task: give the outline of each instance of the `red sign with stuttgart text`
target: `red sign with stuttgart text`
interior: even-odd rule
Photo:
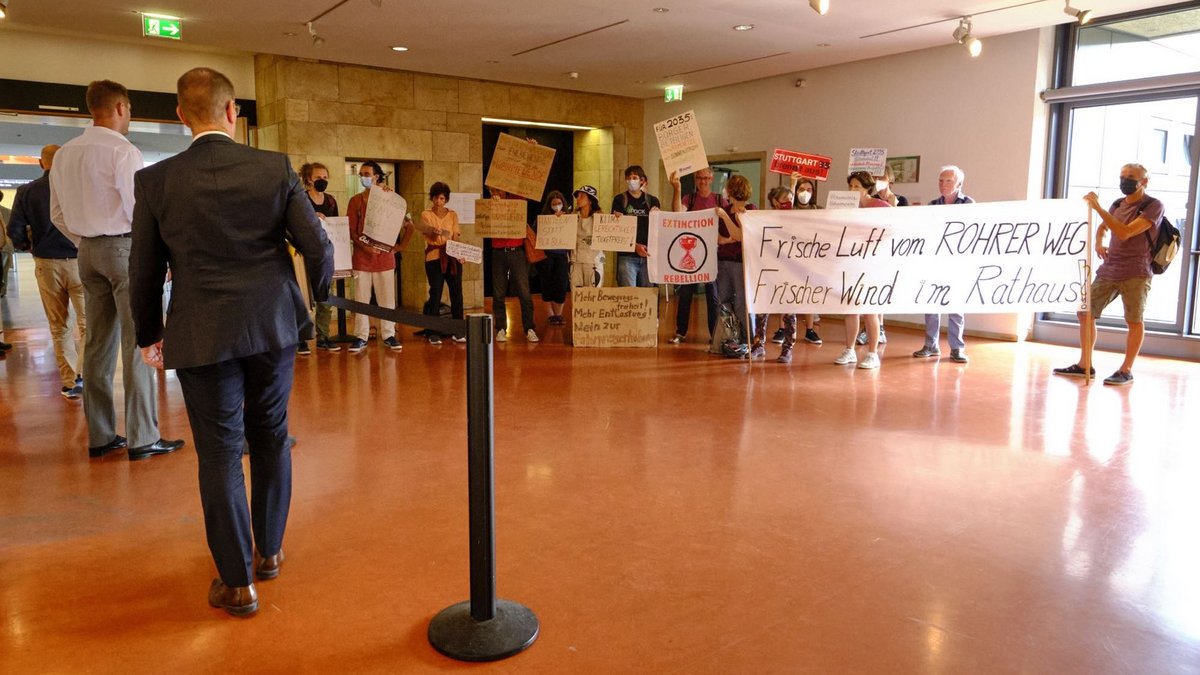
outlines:
[[[773,153],[769,171],[790,176],[794,172],[798,172],[801,177],[823,181],[827,180],[828,175],[831,165],[831,158],[823,156],[803,153],[781,149],[775,149]]]

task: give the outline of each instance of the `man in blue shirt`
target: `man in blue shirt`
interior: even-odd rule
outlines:
[[[931,205],[960,204],[975,203],[974,199],[962,193],[961,189],[966,174],[957,166],[951,165],[943,167],[939,175],[939,197],[929,201]],[[968,363],[968,358],[965,352],[964,329],[964,315],[951,313],[948,316],[948,326],[947,335],[951,352],[950,359],[958,363]],[[940,356],[939,342],[940,328],[940,314],[925,314],[925,346],[912,354],[917,358],[928,358]]]
[[[15,198],[12,217],[8,225],[8,232],[16,248],[32,252],[35,265],[35,275],[45,314],[49,325],[62,386],[61,395],[69,399],[79,399],[82,394],[81,362],[82,356],[81,342],[74,341],[75,365],[71,363],[66,354],[66,345],[73,331],[69,321],[69,308],[74,305],[81,340],[84,328],[83,288],[78,270],[76,246],[52,224],[50,214],[50,196],[49,173],[58,145],[48,145],[42,149],[39,163],[44,172],[41,177],[19,188]]]

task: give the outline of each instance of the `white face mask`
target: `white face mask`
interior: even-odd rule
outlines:
[[[562,211],[563,207],[563,205],[559,203],[558,203],[550,205],[553,212],[558,213]]]
[[[798,201],[803,205],[807,205],[811,198],[811,192],[805,191],[799,191],[797,194]]]
[[[360,181],[361,185],[365,188],[369,188],[375,183],[373,176],[360,176]]]
[[[887,181],[876,181],[876,187],[878,192],[885,192],[888,190],[889,184]]]
[[[628,181],[628,187],[630,192],[640,191],[641,187],[641,183],[640,179],[635,178]]]

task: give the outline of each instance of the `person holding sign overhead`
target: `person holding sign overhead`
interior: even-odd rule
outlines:
[[[617,215],[632,215],[637,217],[636,245],[634,253],[617,252],[617,281],[619,286],[651,287],[647,263],[649,231],[649,215],[652,211],[660,209],[661,205],[657,197],[643,191],[648,178],[640,165],[631,165],[623,172],[629,189],[614,197],[611,212]]]
[[[464,313],[462,287],[462,266],[459,260],[448,255],[446,249],[448,241],[459,239],[461,233],[456,211],[446,208],[451,192],[447,183],[437,181],[429,189],[430,208],[422,212],[420,221],[426,243],[425,254],[425,269],[429,286],[429,296],[424,308],[424,314],[437,317],[440,313],[443,286],[449,286],[452,317],[459,320],[463,319]],[[466,342],[464,335],[443,336],[431,330],[425,333],[429,344],[440,345],[443,337],[452,337],[455,342]]]
[[[847,178],[848,189],[860,193],[860,208],[891,207],[889,203],[875,197],[875,180],[868,171],[856,171]],[[881,361],[877,355],[878,345],[881,341],[881,316],[877,314],[865,314],[867,352],[865,359],[857,364],[860,369],[878,369]],[[858,361],[855,349],[855,342],[859,332],[859,323],[860,319],[858,314],[846,314],[845,319],[845,350],[833,362],[838,365],[847,365]]]
[[[336,199],[325,192],[329,182],[329,172],[326,166],[320,163],[306,163],[300,168],[300,178],[305,187],[307,195],[317,216],[322,219],[339,217],[339,211]],[[316,302],[315,318],[316,346],[319,351],[339,352],[341,348],[330,340],[329,327],[332,317],[332,306],[323,302]],[[301,340],[297,350],[298,354],[305,355],[309,353],[306,341]]]
[[[536,264],[541,279],[543,299],[547,304],[550,313],[549,320],[550,325],[566,325],[562,312],[566,297],[571,287],[569,249],[545,249],[546,258]],[[556,190],[550,192],[544,203],[541,215],[563,217],[571,212],[561,192]]]
[[[403,248],[411,238],[413,231],[406,221],[399,240],[391,250],[382,252],[360,240],[364,230],[371,188],[377,184],[390,193],[391,188],[384,184],[384,174],[379,164],[369,159],[361,164],[358,172],[361,184],[364,190],[351,198],[348,205],[349,225],[353,247],[352,260],[353,277],[355,281],[354,301],[368,304],[373,290],[380,307],[394,309],[396,305],[395,262],[394,252]],[[364,314],[355,314],[354,337],[347,349],[348,353],[360,353],[366,348],[369,331],[369,317]],[[395,335],[395,322],[380,320],[380,335],[385,346],[392,351],[400,351],[403,347]]]
[[[540,341],[535,329],[533,304],[529,288],[528,264],[523,238],[491,238],[491,264],[493,313],[496,331],[496,342],[507,342],[507,314],[505,301],[510,283],[515,284],[521,310],[522,322],[528,343],[536,343]],[[504,190],[488,186],[492,199],[522,199],[517,196],[510,196]]]
[[[592,248],[592,238],[594,222],[593,216],[600,211],[597,189],[590,185],[583,185],[572,194],[575,201],[575,211],[579,217],[576,246],[571,255],[571,286],[576,287],[599,287],[602,281],[605,258],[603,251]]]

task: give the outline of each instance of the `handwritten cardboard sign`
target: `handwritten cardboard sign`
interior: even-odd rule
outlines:
[[[798,172],[801,177],[822,181],[827,180],[832,161],[829,157],[786,150],[777,148],[773,153],[769,171],[789,176],[794,172]]]
[[[707,158],[696,117],[692,110],[686,112],[655,124],[654,129],[661,156],[668,174],[675,172],[680,177],[693,173],[708,166]]]
[[[745,285],[750,313],[891,314],[1074,311],[1083,299],[1084,282],[1080,272],[1089,254],[1086,204],[1066,199],[922,206],[899,209],[858,209],[793,211],[758,210],[743,215]]]
[[[566,214],[564,215],[540,215],[537,220],[538,226],[536,240],[538,249],[551,250],[575,250],[578,230],[579,219],[577,214]]]
[[[465,263],[482,264],[482,248],[480,247],[467,244],[454,240],[448,240],[446,243],[446,251],[447,255],[456,258]]]
[[[631,252],[635,250],[637,224],[637,217],[633,216],[606,214],[596,214],[593,218],[592,240],[591,248],[600,251]]]
[[[507,134],[501,133],[497,142],[485,182],[486,186],[500,189],[506,192],[537,201],[541,201],[555,153],[554,149],[532,143]]]
[[[884,176],[886,166],[887,148],[854,148],[850,150],[848,175],[858,171],[865,171],[874,177],[880,177]]]
[[[321,220],[321,225],[334,248],[334,278],[344,278],[350,276],[352,271],[352,245],[348,217],[328,217]]]
[[[526,202],[522,199],[477,199],[475,203],[475,222],[477,235],[487,238],[506,238],[517,239],[526,237]]]
[[[392,250],[397,241],[407,213],[407,204],[405,199],[396,193],[376,185],[371,187],[365,216],[363,232],[359,239],[363,243],[382,252],[388,252]]]
[[[657,343],[657,289],[632,287],[613,288],[576,287],[572,293],[572,324],[573,346],[578,347],[610,348],[615,347],[655,347]]]

